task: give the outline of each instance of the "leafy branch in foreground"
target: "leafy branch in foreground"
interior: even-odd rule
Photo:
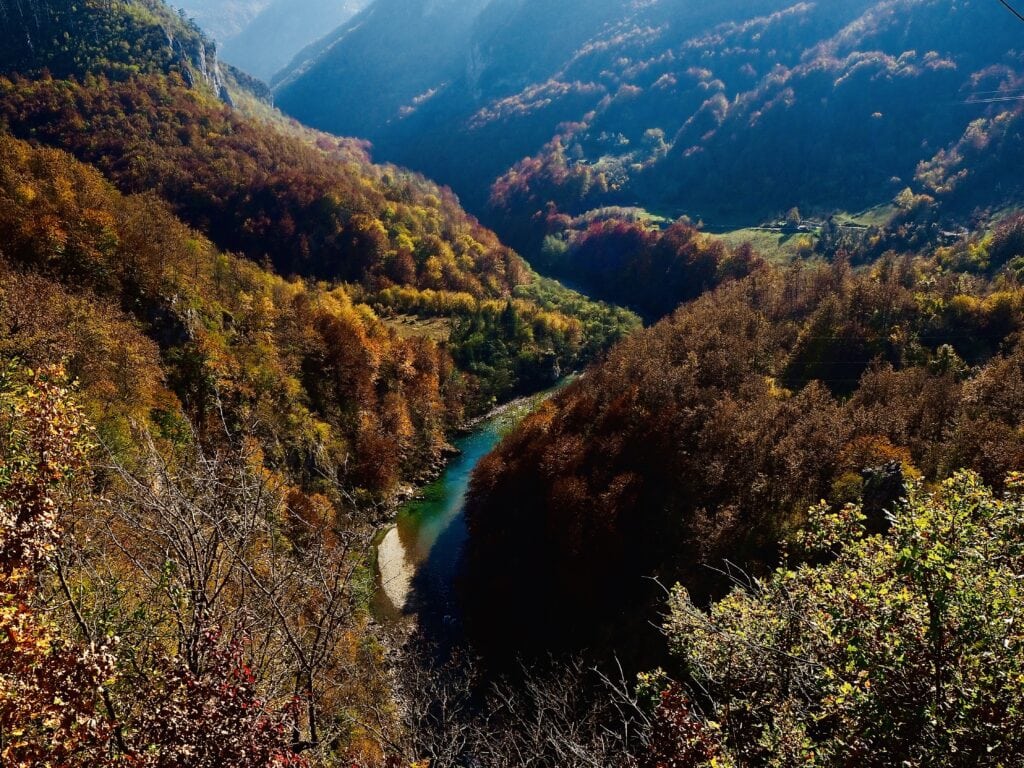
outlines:
[[[58,516],[84,471],[88,445],[84,439],[81,413],[69,402],[59,381],[62,371],[54,368],[26,378],[10,365],[0,375],[0,763],[13,766],[87,765],[81,754],[102,747],[113,730],[97,709],[100,690],[114,668],[109,643],[80,647],[63,639],[45,614],[35,604],[38,577],[45,570],[59,538]]]
[[[65,523],[75,523],[84,534],[82,520],[106,506],[90,493],[92,447],[86,422],[64,382],[64,372],[58,366],[34,373],[9,364],[0,374],[0,762],[17,768],[132,765],[158,768],[173,766],[252,768],[308,765],[291,743],[298,724],[297,697],[283,703],[266,700],[242,653],[245,637],[225,638],[210,625],[188,644],[155,643],[134,659],[124,651],[118,637],[95,620],[82,596],[81,571],[67,568],[62,550]],[[162,494],[155,474],[149,477],[153,494],[171,495],[166,485]],[[192,532],[190,546],[201,544],[199,525]]]
[[[1024,476],[1012,476],[1006,496],[999,498],[972,473],[959,473],[933,493],[911,485],[907,500],[892,512],[888,532],[870,536],[860,507],[815,508],[802,543],[817,563],[781,568],[765,581],[740,586],[706,613],[694,605],[683,588],[676,588],[666,629],[674,651],[685,664],[699,693],[687,698],[675,687],[665,692],[659,713],[662,731],[684,711],[688,738],[675,738],[647,765],[662,766],[700,746],[701,765],[736,766],[924,766],[991,766],[1016,764],[1024,748],[1024,608],[1019,595],[1024,563]]]

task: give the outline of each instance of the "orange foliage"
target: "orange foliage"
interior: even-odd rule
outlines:
[[[374,445],[373,458],[358,460],[366,466],[385,453],[389,459],[376,471],[338,479],[387,493],[402,476],[438,458],[447,428],[461,417],[447,354],[427,339],[400,340],[366,307],[355,305],[342,287],[330,291],[274,277],[256,266],[218,253],[210,243],[175,220],[161,203],[149,197],[123,197],[96,173],[59,151],[35,149],[0,136],[0,229],[6,236],[1,258],[0,319],[6,332],[0,351],[38,363],[65,358],[73,375],[81,381],[88,408],[114,449],[132,428],[154,422],[165,432],[187,414],[201,433],[211,438],[223,430],[224,418],[232,429],[252,429],[268,448],[266,455],[270,464],[299,470],[299,479],[311,483],[316,474],[300,469],[320,460],[344,468],[351,453]],[[368,438],[375,433],[399,436],[385,446]]]
[[[806,509],[823,497],[844,501],[861,490],[861,473],[893,465],[906,477],[942,478],[961,467],[973,468],[998,487],[1010,471],[1024,466],[1024,350],[1018,339],[1024,327],[1024,292],[931,272],[921,262],[912,268],[886,264],[858,274],[843,266],[786,270],[767,268],[698,299],[658,325],[623,342],[601,364],[516,431],[476,470],[468,513],[471,536],[469,590],[482,636],[503,646],[528,647],[531,640],[599,643],[605,632],[631,633],[625,647],[642,649],[647,612],[662,596],[644,577],[683,582],[699,598],[716,594],[726,581],[713,571],[726,559],[754,571],[776,561],[777,545],[801,524]],[[544,626],[543,638],[532,637],[530,627]]]
[[[220,247],[259,261],[268,258],[281,273],[363,282],[378,288],[397,283],[462,291],[478,296],[501,296],[529,278],[519,258],[461,210],[455,197],[417,176],[393,168],[372,165],[366,155],[350,147],[340,156],[337,143],[325,151],[312,133],[287,133],[269,124],[247,119],[231,108],[187,87],[178,77],[143,76],[121,81],[90,75],[83,79],[53,80],[0,79],[0,115],[14,134],[66,149],[85,161],[96,165],[125,192],[156,191],[181,217],[207,234]]]
[[[89,766],[113,731],[96,707],[103,682],[113,674],[113,658],[108,647],[78,647],[64,639],[37,606],[36,593],[39,574],[45,567],[59,539],[58,513],[72,500],[74,485],[82,483],[86,454],[81,413],[71,404],[59,382],[63,374],[58,368],[44,371],[27,382],[17,379],[15,370],[4,370],[0,400],[0,623],[0,763],[17,768],[44,765]]]

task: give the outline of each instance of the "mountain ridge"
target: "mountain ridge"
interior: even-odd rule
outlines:
[[[915,168],[956,143],[973,120],[1005,110],[971,98],[974,91],[1011,87],[997,73],[1021,69],[1013,54],[1018,24],[1003,8],[971,0],[819,3],[766,2],[701,8],[679,2],[609,3],[585,11],[569,3],[545,9],[539,4],[490,2],[476,17],[469,42],[447,54],[445,69],[429,76],[420,66],[404,102],[392,93],[379,100],[372,88],[374,51],[363,47],[359,74],[346,75],[345,44],[322,54],[306,72],[276,85],[277,103],[310,124],[366,135],[381,156],[414,166],[452,186],[471,209],[531,258],[539,251],[540,237],[530,222],[550,204],[571,217],[607,205],[639,206],[673,219],[685,211],[709,221],[741,219],[749,226],[796,206],[821,215],[888,203],[905,185],[922,190]],[[404,77],[391,66],[389,79]]]

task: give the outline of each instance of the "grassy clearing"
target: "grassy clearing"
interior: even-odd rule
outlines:
[[[845,212],[836,213],[834,218],[838,224],[843,225],[853,224],[867,227],[874,226],[881,227],[888,223],[896,212],[895,206],[890,204],[876,206],[859,213],[853,214]]]
[[[786,263],[798,258],[805,258],[810,250],[817,241],[820,231],[819,227],[811,232],[785,232],[757,227],[748,227],[714,235],[733,248],[749,242],[757,252],[770,261],[778,263]],[[834,214],[834,220],[839,226],[872,227],[882,227],[890,221],[895,212],[895,207],[889,204],[874,207],[858,213],[838,212]]]
[[[760,255],[772,262],[788,262],[801,256],[801,249],[805,249],[809,240],[812,246],[816,239],[814,235],[806,233],[784,233],[756,228],[744,228],[727,233],[712,235],[723,241],[728,247],[733,248],[749,242]]]
[[[403,339],[416,338],[428,338],[438,342],[445,342],[449,340],[452,329],[452,322],[449,318],[427,317],[419,317],[414,315],[402,314],[387,318],[383,318],[383,322]]]

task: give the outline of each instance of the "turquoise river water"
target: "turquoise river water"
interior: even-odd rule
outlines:
[[[403,506],[393,527],[386,531],[378,544],[377,555],[378,588],[373,607],[379,619],[394,620],[413,614],[429,614],[451,625],[458,621],[459,613],[456,589],[459,570],[468,535],[464,513],[466,496],[473,471],[481,460],[497,446],[504,434],[546,399],[568,384],[571,379],[567,379],[547,392],[509,404],[475,426],[472,432],[455,443],[460,452],[449,464],[438,479],[421,489],[416,498]]]

